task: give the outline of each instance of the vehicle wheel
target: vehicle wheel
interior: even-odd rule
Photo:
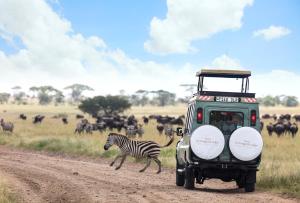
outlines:
[[[238,187],[239,188],[244,188],[244,182],[243,182],[240,180],[236,180],[236,184]]]
[[[178,165],[178,163],[176,163],[176,185],[179,186],[183,186],[185,182],[185,179],[183,171],[182,173],[178,172],[178,169],[180,169]]]
[[[190,189],[194,189],[195,185],[195,180],[193,168],[190,166],[186,166],[185,169],[185,175],[184,188],[192,190]]]
[[[245,192],[254,192],[255,190],[255,183],[246,183],[245,186],[244,190],[245,188]]]

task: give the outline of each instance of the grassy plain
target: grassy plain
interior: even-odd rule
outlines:
[[[114,147],[112,150],[105,152],[103,148],[108,132],[104,133],[94,132],[93,135],[74,135],[74,129],[77,122],[75,118],[75,114],[80,112],[76,107],[67,105],[65,106],[48,106],[26,105],[0,105],[0,117],[15,124],[15,130],[12,136],[0,131],[0,144],[9,146],[41,151],[41,150],[60,153],[65,153],[75,155],[82,155],[98,157],[113,157],[118,153],[118,149]],[[291,196],[300,198],[300,138],[299,134],[293,139],[288,136],[278,138],[274,136],[270,138],[264,128],[262,135],[264,140],[264,148],[261,166],[258,174],[257,187],[263,190],[270,190]],[[149,106],[143,107],[132,107],[126,114],[133,114],[140,120],[142,116],[151,114],[172,115],[180,115],[185,114],[186,108],[183,104],[178,106],[158,107]],[[152,121],[145,128],[144,140],[153,140],[163,145],[169,140],[164,136],[159,136],[156,130],[156,122]],[[164,166],[171,167],[175,167],[175,150],[176,140],[172,146],[162,150],[160,158]],[[292,108],[278,107],[260,108],[261,113],[279,114],[283,113],[300,114],[300,107]],[[32,124],[32,117],[37,114],[42,114],[47,117],[42,124],[38,125]],[[63,125],[60,119],[51,118],[59,114],[67,114],[69,119],[69,125]],[[25,121],[18,119],[20,113],[26,114],[29,118]],[[91,122],[93,119],[86,115]],[[271,121],[265,121],[266,124]]]

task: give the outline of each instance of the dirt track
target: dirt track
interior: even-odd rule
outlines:
[[[264,192],[257,192],[250,194],[245,194],[243,191],[236,188],[234,183],[225,183],[213,180],[204,182],[204,185],[197,185],[197,189],[193,191],[188,191],[182,188],[175,186],[174,179],[174,171],[169,169],[163,169],[162,173],[157,176],[155,165],[142,174],[137,171],[144,165],[125,162],[120,170],[116,171],[108,165],[110,160],[101,159],[93,160],[82,158],[68,158],[12,149],[0,146],[0,174],[6,177],[14,191],[20,195],[19,200],[23,202],[109,202],[205,202],[290,202],[296,202],[296,200],[286,199]]]

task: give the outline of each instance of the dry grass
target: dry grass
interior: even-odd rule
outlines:
[[[2,105],[0,108],[0,117],[15,123],[15,131],[12,136],[6,134],[0,133],[0,144],[37,150],[45,150],[55,152],[93,156],[112,157],[118,153],[117,147],[107,152],[104,152],[103,148],[108,132],[102,134],[95,132],[91,135],[85,135],[79,136],[73,134],[76,123],[75,114],[80,113],[76,107],[70,106],[32,106]],[[257,186],[261,189],[270,190],[291,195],[300,198],[300,141],[299,132],[295,139],[289,137],[269,137],[264,129],[263,133],[264,147],[262,162],[258,174],[258,181]],[[134,114],[140,119],[143,115],[157,114],[180,115],[185,114],[186,108],[184,105],[159,108],[161,107],[134,107],[125,114]],[[163,136],[159,136],[155,128],[156,123],[151,121],[149,125],[145,127],[145,134],[143,139],[148,140],[153,140],[163,145],[169,140]],[[177,139],[171,147],[163,149],[160,157],[164,166],[175,167],[175,147]],[[264,113],[289,113],[293,114],[300,113],[300,107],[295,108],[273,107],[271,108],[261,108],[261,114]],[[31,117],[37,114],[43,114],[47,117],[41,125],[33,125]],[[53,119],[51,117],[60,113],[66,113],[69,117],[69,125],[63,125],[60,119]],[[25,113],[28,117],[28,121],[23,121],[17,118],[20,113]],[[93,118],[87,117],[91,122]],[[6,113],[2,112],[5,108]]]
[[[14,195],[10,192],[6,184],[4,177],[0,175],[0,203],[12,203],[16,202]]]

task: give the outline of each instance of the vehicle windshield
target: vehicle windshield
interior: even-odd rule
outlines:
[[[240,112],[219,111],[211,111],[210,113],[209,124],[214,126],[221,130],[224,135],[231,135],[236,129],[244,126],[244,114]]]
[[[241,89],[242,79],[228,78],[219,78],[205,77],[204,80],[204,86],[203,90],[206,91],[212,91],[229,92],[241,92]]]

